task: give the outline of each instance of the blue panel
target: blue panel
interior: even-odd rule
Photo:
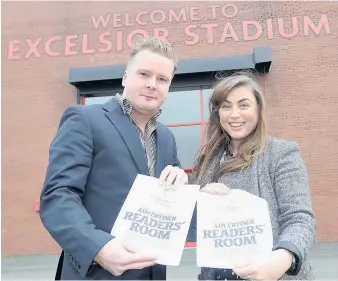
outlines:
[[[201,122],[200,103],[199,90],[195,90],[193,91],[183,91],[169,92],[167,100],[164,103],[162,107],[162,113],[159,118],[159,121],[164,124],[190,123],[193,122]]]
[[[201,125],[197,125],[195,126],[169,127],[173,133],[175,137],[177,145],[178,152],[178,156],[181,163],[182,167],[186,168],[187,167],[191,168],[193,165],[200,148],[201,142]]]

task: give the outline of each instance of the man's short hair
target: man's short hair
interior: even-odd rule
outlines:
[[[168,43],[158,38],[154,37],[145,38],[143,37],[139,37],[132,46],[130,54],[130,62],[136,54],[142,50],[149,50],[153,52],[161,55],[173,61],[174,65],[174,73],[177,69],[178,64],[178,60],[175,54],[173,47]]]

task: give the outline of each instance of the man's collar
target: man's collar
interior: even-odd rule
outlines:
[[[117,93],[114,97],[117,101],[118,103],[121,107],[125,115],[126,114],[131,115],[132,110],[132,106],[128,99],[123,95],[121,95]],[[162,113],[162,109],[159,109],[151,118],[150,120],[157,120],[161,113]]]

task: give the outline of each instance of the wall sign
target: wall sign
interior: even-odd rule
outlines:
[[[146,37],[155,36],[169,41],[182,40],[182,44],[188,46],[194,46],[202,42],[209,44],[220,43],[225,43],[229,41],[240,42],[253,41],[264,37],[270,40],[277,37],[292,38],[300,34],[304,37],[323,34],[330,35],[331,31],[328,15],[324,14],[284,18],[267,18],[259,21],[251,20],[238,20],[241,11],[235,4],[226,4],[222,5],[210,5],[202,10],[197,6],[189,6],[179,9],[172,8],[165,10],[140,11],[132,14],[128,12],[122,13],[91,15],[88,20],[92,29],[89,33],[56,35],[44,38],[21,38],[11,39],[7,45],[8,60],[24,60],[33,58],[71,56],[100,53],[120,52],[130,47],[134,36],[139,35]],[[157,27],[146,28],[150,24]],[[183,28],[174,28],[178,26]]]

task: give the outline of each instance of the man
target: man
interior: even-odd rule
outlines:
[[[156,38],[145,39],[132,50],[131,57],[123,77],[123,96],[118,95],[105,104],[88,106],[74,105],[66,109],[61,119],[59,129],[50,147],[50,159],[41,196],[40,215],[43,224],[64,251],[58,264],[62,266],[61,279],[107,279],[114,280],[127,279],[153,280],[165,279],[165,267],[154,263],[155,257],[137,252],[122,243],[116,238],[112,237],[110,232],[137,174],[143,174],[158,177],[169,184],[178,184],[187,183],[188,177],[180,167],[177,155],[175,140],[170,130],[156,121],[163,103],[167,97],[176,66],[175,56],[170,46]]]

